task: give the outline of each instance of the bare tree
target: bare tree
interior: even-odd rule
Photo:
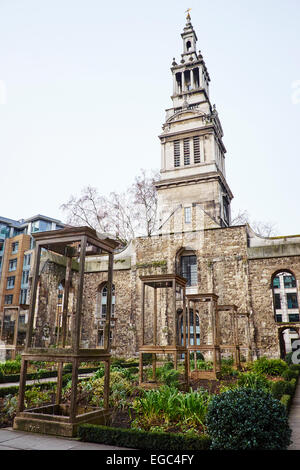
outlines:
[[[152,234],[156,226],[157,212],[157,193],[156,188],[154,184],[160,177],[159,173],[152,170],[151,174],[148,176],[145,170],[143,168],[140,175],[136,176],[134,183],[132,186],[131,190],[134,200],[134,202],[139,208],[142,212],[143,231],[148,237]]]
[[[87,225],[101,232],[112,232],[121,242],[126,243],[136,236],[143,235],[150,236],[153,232],[155,228],[157,211],[157,196],[154,182],[159,179],[158,173],[152,170],[148,176],[147,170],[141,170],[140,174],[136,177],[133,184],[123,193],[112,192],[107,196],[100,195],[97,189],[89,186],[83,188],[80,196],[76,197],[72,195],[67,203],[61,205],[61,209],[66,212],[67,218],[67,223],[78,226],[83,225]]]
[[[67,223],[77,226],[86,225],[99,231],[104,232],[109,229],[108,215],[109,211],[108,202],[107,198],[99,195],[97,189],[90,186],[82,188],[81,194],[78,198],[72,195],[67,203],[61,205],[61,209],[67,213]]]
[[[278,233],[277,225],[273,222],[264,221],[259,221],[251,220],[248,211],[244,210],[239,210],[236,215],[232,218],[231,225],[240,225],[249,224],[252,229],[259,235],[265,237],[269,237],[276,236]]]

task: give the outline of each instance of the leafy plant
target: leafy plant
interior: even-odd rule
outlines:
[[[40,406],[47,403],[51,403],[52,402],[52,398],[53,392],[50,390],[40,390],[42,389],[36,387],[32,387],[31,389],[25,391],[25,406],[26,408],[36,406]]]
[[[266,357],[262,357],[253,363],[252,370],[260,374],[264,374],[272,376],[280,376],[288,367],[287,363],[280,359],[267,359]]]
[[[208,371],[213,370],[213,364],[211,361],[207,361],[203,360],[199,359],[201,360],[197,360],[197,369],[199,370],[203,370]],[[193,358],[190,362],[190,365],[191,369],[195,369],[195,362]]]
[[[254,389],[270,390],[270,386],[269,382],[266,377],[263,376],[254,372],[248,372],[244,373],[239,373],[237,384],[240,387],[248,387]]]
[[[19,373],[21,368],[21,364],[20,361],[16,360],[7,360],[7,361],[1,364],[1,368],[4,374],[7,375],[11,374],[15,374]]]
[[[205,419],[207,408],[210,398],[209,394],[205,390],[195,391],[191,391],[188,393],[181,393],[174,387],[163,386],[159,389],[146,391],[143,396],[135,399],[132,408],[137,417],[133,422],[132,426],[136,428],[148,430],[156,426],[160,426],[164,425],[164,429],[173,426],[187,426],[190,428],[197,428],[198,432],[204,430],[205,424]]]
[[[7,395],[3,400],[0,416],[0,422],[1,424],[8,423],[13,419],[16,413],[17,409],[18,399],[16,395]]]
[[[220,395],[215,395],[208,406],[207,421],[207,426],[208,432],[212,440],[212,449],[219,450],[286,450],[290,443],[291,431],[288,424],[288,420],[285,408],[282,404],[268,393],[263,390],[246,387],[227,391]]]
[[[100,368],[93,374],[92,379],[94,380],[104,377],[104,368]]]

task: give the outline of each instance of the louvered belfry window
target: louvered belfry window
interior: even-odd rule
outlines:
[[[193,139],[194,151],[194,163],[200,163],[200,140],[199,136],[195,136]]]
[[[187,137],[187,139],[184,139],[184,165],[190,165],[190,141]]]
[[[178,140],[176,141],[174,141],[174,165],[175,167],[179,167],[180,165],[180,141]]]

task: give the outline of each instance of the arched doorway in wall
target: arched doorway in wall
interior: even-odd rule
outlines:
[[[293,351],[293,345],[294,341],[298,341],[300,338],[300,328],[294,327],[282,327],[284,328],[280,328],[278,332],[279,336],[280,354],[281,359],[285,359],[286,355],[291,352]]]
[[[107,303],[107,296],[108,290],[106,282],[99,285],[97,293],[96,312],[97,327],[98,331],[97,344],[98,347],[104,347],[104,330],[106,321]],[[111,318],[111,322],[110,341],[112,345],[114,334],[113,336],[113,331],[115,324],[115,287],[113,284],[112,289],[112,301]]]
[[[300,323],[299,301],[298,290],[298,284],[294,273],[288,269],[283,269],[275,272],[272,277],[271,284],[273,300],[274,318],[277,325],[283,327],[278,329],[280,352],[281,359],[284,359],[287,354],[292,351],[292,345],[294,341],[299,339]]]
[[[278,271],[273,274],[271,283],[273,295],[273,301],[275,322],[278,323],[300,322],[299,311],[298,286],[295,276],[290,270],[281,270],[283,271]]]

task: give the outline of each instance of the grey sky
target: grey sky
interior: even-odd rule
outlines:
[[[0,97],[1,215],[18,219],[40,213],[56,218],[64,218],[59,206],[72,194],[78,194],[84,185],[96,186],[104,194],[125,189],[140,168],[160,168],[160,146],[158,137],[164,118],[164,110],[171,106],[172,82],[170,68],[173,57],[179,58],[182,48],[180,35],[185,23],[185,10],[191,6],[192,22],[198,36],[198,47],[203,53],[211,78],[210,94],[212,103],[216,103],[225,134],[227,180],[235,197],[232,208],[248,209],[253,219],[275,221],[281,234],[300,233],[299,205],[300,187],[299,181],[300,159],[299,133],[300,113],[300,0],[211,0],[207,2],[192,0],[137,1],[67,0],[0,0]]]

